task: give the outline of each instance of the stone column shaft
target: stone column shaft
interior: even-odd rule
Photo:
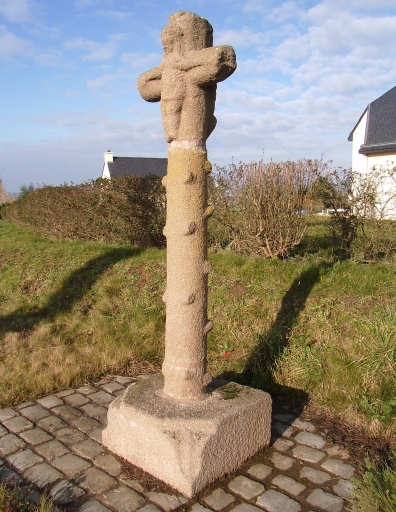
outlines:
[[[211,168],[204,149],[174,148],[170,147],[168,153],[168,172],[163,181],[167,191],[167,218],[164,233],[167,239],[167,286],[164,298],[166,305],[166,326],[165,357],[162,369],[164,376],[164,395],[182,402],[195,402],[205,397],[205,388],[212,378],[206,373],[206,336],[211,327],[211,323],[207,317],[207,277],[210,270],[210,265],[207,259],[207,218],[212,214],[212,208],[207,206],[207,175]]]

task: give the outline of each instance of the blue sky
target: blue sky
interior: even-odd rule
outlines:
[[[209,160],[219,164],[260,159],[264,154],[264,161],[322,157],[338,166],[351,167],[351,143],[346,139],[368,103],[396,85],[396,3],[388,0],[293,0],[283,2],[279,0],[0,0],[0,85],[2,120],[0,127],[0,169],[4,187],[10,192],[17,192],[22,184],[60,184],[66,182],[79,183],[100,176],[104,151],[111,149],[116,156],[167,156],[167,146],[163,134],[158,104],[149,104],[141,99],[136,88],[137,76],[159,63],[162,57],[160,34],[170,14],[182,10],[191,11],[209,19],[214,28],[214,44],[231,44],[237,53],[238,70],[219,86],[216,106],[217,128],[208,140]]]

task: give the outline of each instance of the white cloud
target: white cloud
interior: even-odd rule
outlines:
[[[244,26],[237,30],[227,30],[219,31],[215,32],[215,45],[219,45],[226,44],[236,47],[246,48],[247,47],[260,44],[263,44],[264,35],[260,33],[255,32],[246,26]]]
[[[78,38],[64,42],[65,48],[75,50],[81,50],[85,52],[83,60],[91,60],[93,61],[108,60],[112,58],[114,54],[116,49],[116,45],[114,41],[111,41],[105,44],[98,43],[87,39],[79,38]]]
[[[33,47],[31,43],[24,39],[17,37],[13,33],[9,32],[5,26],[0,25],[0,60],[8,60],[18,56],[25,57],[31,56],[33,53]]]
[[[7,21],[13,22],[24,23],[29,23],[34,21],[34,10],[36,4],[29,0],[0,0],[0,13],[5,17]]]

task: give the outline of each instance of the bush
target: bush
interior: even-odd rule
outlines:
[[[215,207],[214,220],[210,229],[209,242],[216,247],[227,247],[241,254],[256,255],[272,258],[286,257],[299,244],[306,230],[308,211],[312,209],[313,204],[310,198],[312,186],[323,165],[321,161],[301,160],[295,162],[265,163],[261,161],[224,167],[216,167],[210,182],[210,195]]]
[[[396,215],[396,195],[393,191],[396,186],[396,167],[374,167],[366,174],[361,174],[348,169],[325,169],[325,174],[318,177],[314,188],[316,196],[322,200],[324,207],[331,210],[331,219],[329,224],[334,248],[339,249],[342,257],[352,257],[367,260],[374,260],[390,255],[396,250],[395,221],[390,219]]]
[[[30,191],[14,202],[2,208],[1,217],[17,224],[30,227],[40,234],[54,240],[69,240],[92,241],[106,243],[131,244],[135,246],[144,247],[151,245],[160,246],[164,244],[162,230],[165,223],[165,192],[157,176],[126,175],[111,180],[101,179],[84,183],[80,185],[44,186]]]

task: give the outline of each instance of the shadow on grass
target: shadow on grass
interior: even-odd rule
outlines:
[[[232,371],[223,372],[218,378],[233,381],[269,392],[273,398],[282,401],[286,400],[293,403],[298,408],[303,406],[309,397],[305,391],[278,384],[275,380],[273,374],[274,367],[288,345],[290,332],[297,321],[306,304],[307,299],[314,286],[320,279],[321,270],[330,268],[333,264],[323,263],[316,265],[312,265],[301,273],[293,282],[284,296],[276,318],[268,332],[262,333],[258,336],[256,345],[246,363],[244,370],[240,373]]]
[[[46,305],[41,308],[36,308],[26,311],[26,309],[19,309],[8,315],[0,317],[0,335],[10,332],[20,332],[32,329],[43,320],[54,321],[58,314],[71,311],[73,305],[79,301],[86,295],[103,273],[118,262],[129,257],[137,256],[141,251],[141,249],[133,248],[115,248],[89,261],[83,266],[75,270],[65,280],[59,290],[50,297]]]

